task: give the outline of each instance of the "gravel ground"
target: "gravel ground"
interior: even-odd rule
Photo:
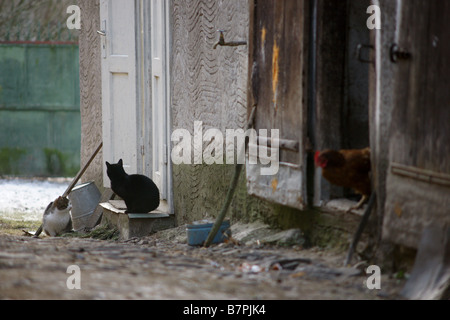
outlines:
[[[381,290],[368,289],[365,282],[368,277],[363,268],[359,269],[342,268],[342,255],[317,249],[288,248],[273,246],[224,244],[203,248],[189,246],[183,241],[164,236],[163,232],[152,236],[124,241],[110,241],[74,238],[49,238],[37,239],[24,237],[0,235],[0,299],[128,299],[221,300],[278,299],[282,300],[305,299],[393,299],[399,288],[397,281],[386,275],[381,276]],[[70,278],[75,273],[67,268],[74,265],[79,269],[79,279]],[[74,285],[79,281],[79,288],[69,288],[68,283]],[[182,226],[176,231],[180,234],[185,233]]]
[[[257,241],[250,245],[229,243],[211,246],[209,249],[187,246],[185,225],[177,228],[161,232],[151,236],[123,241],[110,241],[70,237],[43,237],[36,239],[16,234],[3,234],[0,227],[0,299],[221,299],[225,300],[246,299],[393,299],[404,283],[382,273],[381,290],[368,289],[365,283],[368,277],[362,264],[359,269],[342,269],[342,261],[345,253],[315,248],[306,250],[300,247],[285,247],[260,245]],[[6,220],[29,221],[39,221],[46,206],[65,191],[71,179],[38,180],[8,179],[0,181],[0,218]],[[67,284],[71,275],[69,267],[76,265],[80,271],[80,289],[70,289]]]

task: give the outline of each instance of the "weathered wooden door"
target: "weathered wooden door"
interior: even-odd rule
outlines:
[[[450,82],[450,45],[447,40],[450,33],[450,25],[447,20],[450,15],[450,2],[437,0],[417,0],[415,1],[403,1],[401,5],[401,20],[397,22],[397,43],[391,44],[391,63],[394,67],[395,83],[393,90],[394,99],[390,136],[390,165],[387,176],[386,201],[383,234],[383,238],[411,247],[417,247],[424,226],[431,222],[442,224],[450,223]]]
[[[124,0],[101,0],[100,7],[101,30],[99,32],[101,38],[102,62],[102,105],[103,155],[104,161],[115,162],[123,158],[125,170],[129,173],[137,173],[138,159],[137,154],[139,149],[137,136],[138,128],[136,113],[137,91],[136,68],[135,11],[134,1]],[[104,165],[104,184],[107,188],[110,182],[106,174],[106,169]]]
[[[249,193],[286,206],[302,209],[306,203],[306,159],[305,152],[306,130],[306,97],[305,86],[307,75],[306,53],[307,31],[305,18],[308,9],[307,5],[308,1],[288,0],[283,1],[269,0],[251,0],[250,17],[249,63],[249,91],[248,100],[249,112],[256,105],[255,127],[258,138],[257,147],[250,140],[249,147],[249,154],[258,160],[256,164],[247,163],[247,184]],[[278,153],[278,168],[267,175],[261,170],[267,167],[267,160],[275,160],[274,153]],[[278,136],[274,136],[274,130],[278,130]],[[269,163],[274,170],[274,163]]]

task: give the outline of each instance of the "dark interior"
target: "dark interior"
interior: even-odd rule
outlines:
[[[368,73],[371,53],[370,40],[370,31],[367,27],[366,22],[369,16],[366,12],[367,8],[370,4],[370,0],[363,0],[359,1],[318,1],[317,14],[317,26],[316,97],[316,119],[315,124],[316,150],[331,149],[357,149],[369,146],[368,104],[368,97],[369,77]],[[322,178],[321,187],[321,200],[347,197],[357,200],[360,196],[354,194],[353,190],[344,190],[344,188],[330,185],[327,181]]]

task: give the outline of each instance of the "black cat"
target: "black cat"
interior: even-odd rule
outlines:
[[[159,190],[153,181],[149,178],[143,175],[136,174],[128,175],[123,168],[123,163],[121,158],[117,164],[111,164],[106,161],[107,169],[107,174],[111,182],[111,189],[124,200],[127,207],[126,213],[147,213],[156,209],[160,203],[160,197]]]

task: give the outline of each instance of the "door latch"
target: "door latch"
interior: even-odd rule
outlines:
[[[106,39],[107,32],[106,29],[106,20],[102,20],[101,25],[101,30],[97,30],[97,35],[98,33],[101,37],[101,50],[102,58],[105,59],[106,59],[107,56],[106,51],[106,44],[107,46]]]
[[[213,49],[216,49],[218,45],[223,46],[231,46],[233,47],[238,46],[247,45],[247,42],[245,41],[234,41],[226,42],[224,38],[224,30],[218,30],[216,31],[220,33],[219,40],[219,42],[214,45]]]
[[[397,63],[399,59],[400,60],[407,60],[411,58],[412,56],[413,55],[409,52],[401,48],[396,44],[393,44],[391,47],[390,52],[390,56],[391,60],[393,63]]]

